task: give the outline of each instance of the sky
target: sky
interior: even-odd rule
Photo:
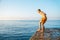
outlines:
[[[31,20],[38,20],[42,17],[37,13],[37,9],[40,9],[47,14],[47,17],[49,20],[54,19],[60,19],[60,0],[0,0],[0,20],[28,20],[26,19]]]

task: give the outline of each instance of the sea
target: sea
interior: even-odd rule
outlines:
[[[31,37],[36,31],[39,27],[39,20],[0,20],[0,40],[29,40]],[[49,29],[53,28],[57,28],[60,29],[60,20],[47,20],[45,24],[44,23],[45,28],[51,28]]]

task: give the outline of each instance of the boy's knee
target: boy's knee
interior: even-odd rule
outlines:
[[[39,23],[43,25],[44,23],[43,22]]]

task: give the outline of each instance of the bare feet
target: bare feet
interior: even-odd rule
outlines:
[[[44,32],[44,29],[37,29],[38,32]]]
[[[42,32],[44,32],[44,30],[39,31]]]
[[[40,29],[36,30],[39,31],[40,31]]]
[[[44,32],[46,30],[42,29],[41,30],[40,32]]]

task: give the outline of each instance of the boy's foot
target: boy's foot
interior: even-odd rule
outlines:
[[[45,32],[41,30],[40,32]]]
[[[40,31],[40,29],[36,30],[39,31]]]
[[[44,30],[39,31],[42,32],[44,32]]]

